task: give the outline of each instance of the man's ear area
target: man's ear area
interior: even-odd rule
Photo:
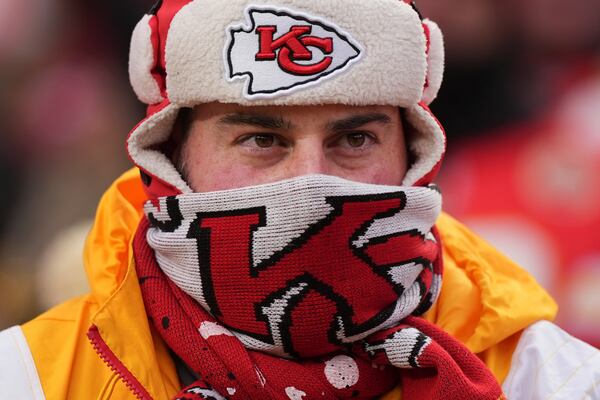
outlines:
[[[406,109],[402,108],[399,108],[399,113],[405,144],[407,159],[407,171],[413,166],[416,161],[417,157],[411,145],[413,139],[418,132],[408,121],[406,114]]]
[[[194,109],[192,108],[181,108],[172,129],[171,134],[166,142],[159,145],[159,150],[169,158],[186,183],[185,162],[183,151],[185,144],[188,139],[193,119]]]

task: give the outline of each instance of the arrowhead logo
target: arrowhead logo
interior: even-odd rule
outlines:
[[[302,88],[332,77],[347,70],[363,56],[362,46],[348,34],[334,24],[323,19],[287,9],[269,7],[249,6],[245,11],[247,24],[230,25],[226,30],[227,40],[224,53],[227,80],[247,79],[244,94],[247,99],[268,98],[291,93]]]

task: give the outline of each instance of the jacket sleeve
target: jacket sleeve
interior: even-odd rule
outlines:
[[[0,332],[0,398],[7,399],[25,399],[44,400],[45,398],[35,365],[28,345],[21,329],[18,325]]]
[[[538,399],[568,400],[573,399],[600,399],[600,351],[593,347],[573,337],[552,323],[545,321],[540,321],[525,329],[513,355],[510,371],[503,385],[503,389],[509,399],[529,400]]]

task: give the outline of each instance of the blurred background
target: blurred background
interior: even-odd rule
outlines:
[[[445,208],[530,271],[560,304],[559,326],[600,348],[600,113],[600,0],[505,0],[417,0],[421,13],[439,23],[445,35],[447,58],[445,82],[432,108],[447,130],[449,142],[447,158],[439,182],[444,193]],[[0,302],[0,329],[23,322],[64,299],[87,291],[81,258],[83,242],[102,192],[129,164],[123,147],[126,135],[145,113],[128,84],[127,67],[129,36],[138,19],[152,6],[153,0],[85,2],[73,0],[1,0],[0,5]]]

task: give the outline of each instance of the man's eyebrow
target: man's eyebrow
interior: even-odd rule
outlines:
[[[383,124],[387,124],[391,123],[391,118],[387,114],[381,113],[369,113],[363,114],[355,115],[345,118],[329,122],[326,127],[328,131],[341,131],[357,129],[369,123],[374,122]]]
[[[231,113],[221,117],[218,121],[219,124],[232,125],[246,125],[269,129],[277,129],[290,130],[292,126],[291,122],[284,120],[281,116],[275,117],[260,114],[244,113]]]

